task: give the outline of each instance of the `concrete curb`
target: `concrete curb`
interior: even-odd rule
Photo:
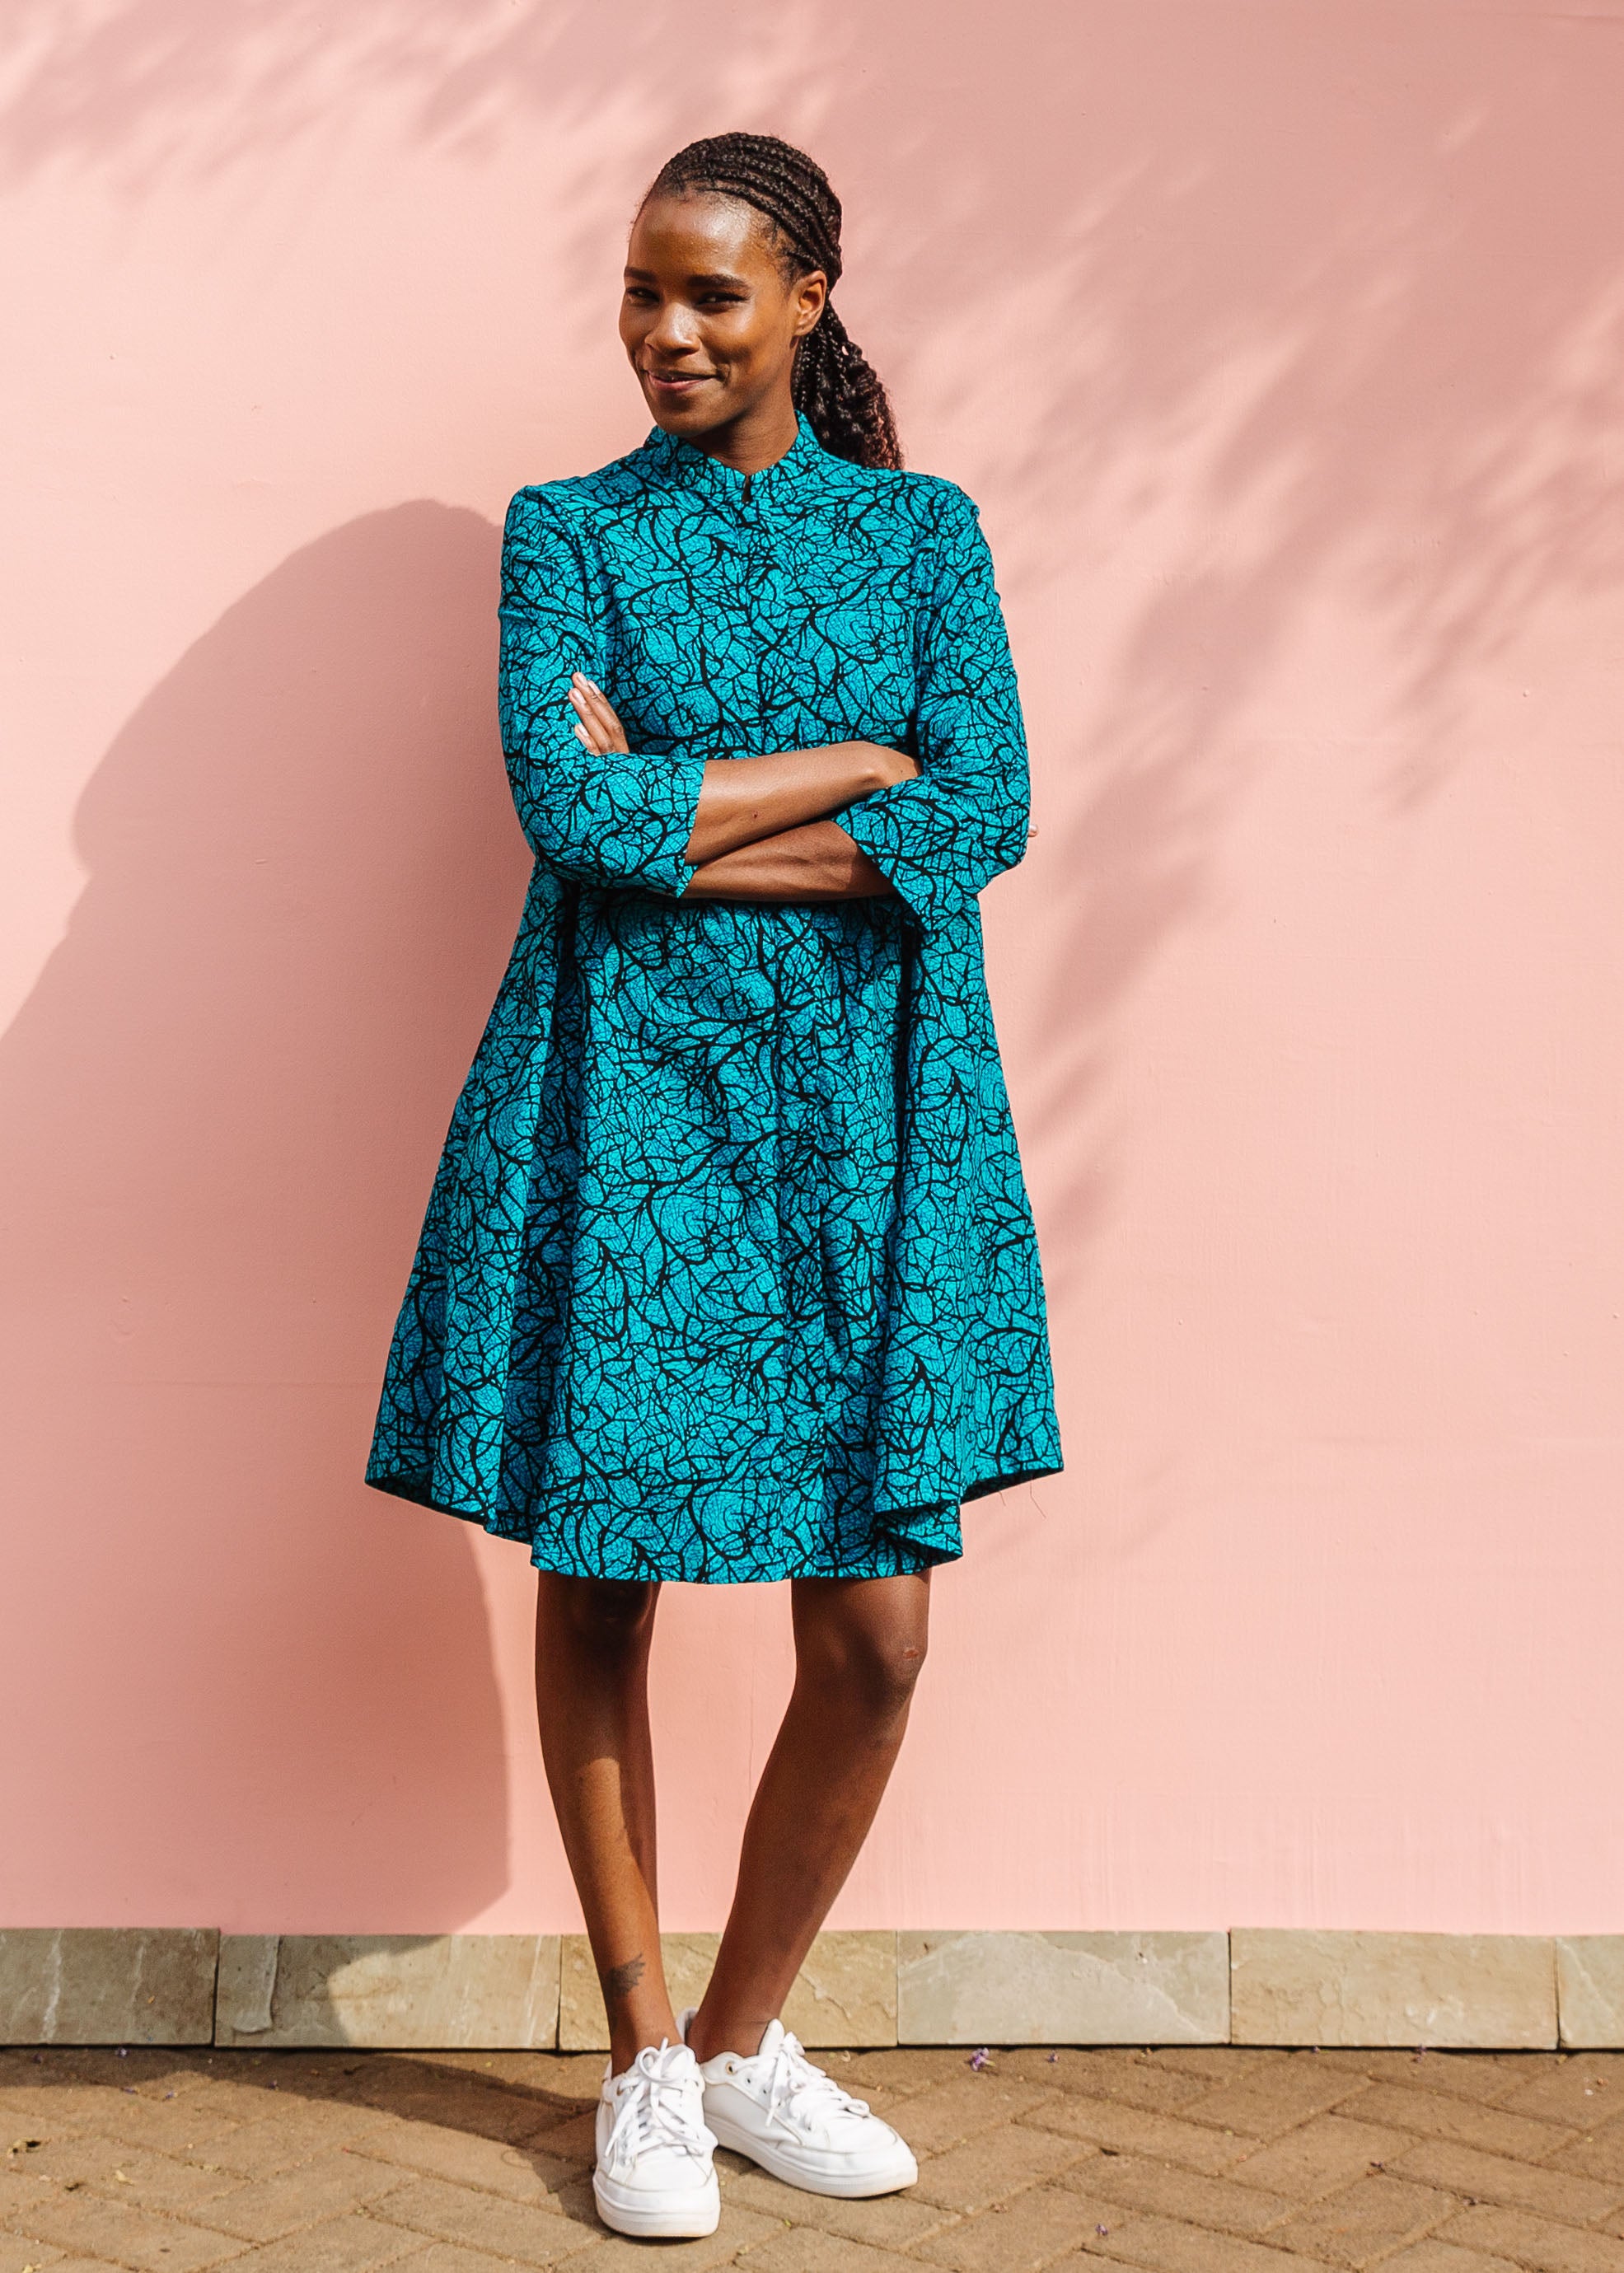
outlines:
[[[1624,2049],[1624,1936],[1508,1936],[1240,1928],[1227,1932],[833,1932],[820,1936],[785,2008],[787,2022],[811,2046],[1221,2044],[1472,2049]],[[602,2007],[583,1936],[238,1936],[205,1929],[0,1929],[0,2044],[192,2044],[274,2048],[598,2050],[607,2044]],[[680,2004],[698,1995],[715,1954],[715,1934],[665,1936],[666,1969]]]

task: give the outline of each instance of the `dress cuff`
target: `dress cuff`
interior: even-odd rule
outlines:
[[[921,827],[921,815],[898,792],[909,785],[904,784],[852,804],[836,816],[839,826],[877,866],[921,926],[930,928],[963,909],[964,895],[949,876],[933,831]]]
[[[614,799],[618,806],[635,803],[641,807],[636,831],[635,858],[627,879],[657,892],[680,896],[696,867],[684,855],[694,830],[706,761],[702,756],[688,754],[677,755],[634,755],[620,761],[626,769],[625,797]]]

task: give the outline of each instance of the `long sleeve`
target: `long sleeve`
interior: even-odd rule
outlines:
[[[990,556],[974,504],[964,492],[944,485],[933,585],[921,635],[915,734],[921,776],[853,805],[838,816],[841,827],[869,855],[921,922],[930,926],[962,911],[994,875],[1019,863],[1026,849],[1029,809],[1028,758],[1019,697]]]
[[[499,710],[505,759],[515,806],[527,840],[538,859],[565,875],[598,885],[633,884],[676,896],[694,873],[683,853],[694,825],[704,767],[699,756],[590,754],[579,740],[568,696],[573,671],[579,669],[602,684],[613,702],[603,626],[579,550],[541,492],[527,488],[515,494],[507,515],[502,550]]]

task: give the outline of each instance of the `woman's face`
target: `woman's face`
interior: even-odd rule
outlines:
[[[821,270],[786,282],[767,220],[745,202],[717,193],[650,198],[635,221],[629,244],[619,329],[650,411],[663,430],[695,440],[765,411],[792,417],[790,386],[795,342],[818,320],[828,286]]]

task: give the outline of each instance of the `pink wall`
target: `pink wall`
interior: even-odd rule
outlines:
[[[969,1556],[939,1586],[936,1648],[898,1780],[838,1924],[1624,1929],[1621,1252],[1624,464],[1624,4],[1504,7],[1425,0],[763,1],[516,0],[19,0],[0,85],[6,326],[4,641],[14,772],[4,840],[8,1590],[0,1661],[4,1921],[413,1932],[575,1924],[530,1728],[525,1557],[359,1484],[381,1359],[445,1121],[511,941],[525,869],[492,730],[497,523],[517,484],[599,463],[646,431],[613,332],[622,224],[653,165],[690,135],[743,123],[806,139],[848,200],[847,319],[895,387],[913,459],[976,493],[998,558],[1034,731],[1037,844],[986,898],[992,985],[1047,1261],[1068,1471],[968,1513]],[[737,1829],[788,1677],[783,1589],[672,1594],[658,1655],[668,1923],[718,1923]]]

